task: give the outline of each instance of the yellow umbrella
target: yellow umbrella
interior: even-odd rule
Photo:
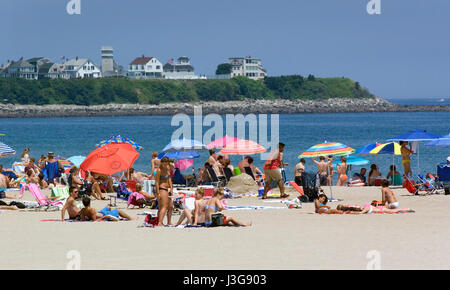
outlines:
[[[375,155],[381,154],[400,155],[401,155],[401,146],[397,143],[391,142],[389,143],[383,144],[378,146],[372,150],[371,149],[370,154],[377,154]]]

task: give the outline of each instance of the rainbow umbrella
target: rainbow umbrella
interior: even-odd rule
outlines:
[[[227,145],[219,152],[219,154],[226,155],[251,155],[256,154],[263,153],[267,151],[267,149],[255,142],[250,140],[244,140],[240,139]]]
[[[371,149],[370,154],[376,154],[376,155],[380,154],[384,154],[401,155],[401,146],[397,143],[391,142],[389,143],[383,144],[378,146],[372,150]]]
[[[237,141],[241,139],[234,137],[225,136],[221,138],[215,140],[206,146],[210,149],[221,148],[221,149],[232,143],[236,142]]]
[[[300,158],[312,158],[316,157],[332,155],[337,156],[349,155],[356,151],[352,148],[348,146],[341,143],[333,142],[326,142],[326,143],[314,145],[306,151],[297,157]]]
[[[71,169],[74,165],[74,163],[73,163],[66,158],[62,157],[58,157],[60,156],[54,158],[54,159],[59,161],[59,163],[63,165],[64,169],[65,172]]]
[[[142,150],[143,148],[142,146],[137,143],[133,140],[129,138],[123,137],[119,135],[115,136],[113,136],[106,140],[101,141],[100,143],[96,144],[96,147],[100,147],[104,146],[108,144],[115,143],[127,143],[131,145],[132,145],[133,148],[137,150]]]

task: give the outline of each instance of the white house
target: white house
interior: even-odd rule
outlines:
[[[65,71],[65,65],[63,64],[53,63],[51,67],[48,70],[46,77],[52,79],[68,79],[70,78],[70,74],[69,73]]]
[[[182,56],[184,57],[180,57],[175,61],[172,59],[167,62],[167,64],[165,64],[163,68],[164,72],[164,78],[169,79],[198,79],[199,77],[195,75],[194,71],[194,67],[190,64],[190,59],[187,57]]]
[[[240,76],[245,76],[251,79],[256,80],[266,78],[267,74],[266,70],[262,66],[262,60],[249,56],[245,57],[230,58],[229,61],[232,67],[231,70],[231,77]]]
[[[89,59],[85,58],[80,58],[76,57],[76,58],[70,60],[64,63],[64,73],[68,74],[72,78],[101,78],[101,72],[100,68]]]
[[[163,78],[163,67],[161,62],[157,58],[153,57],[147,57],[143,56],[135,59],[129,65],[128,73],[128,77],[137,79],[158,78]]]

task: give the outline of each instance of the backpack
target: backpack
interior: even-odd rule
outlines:
[[[135,192],[134,192],[130,194],[128,198],[128,207],[131,205],[141,207],[145,207],[145,198],[142,194]]]
[[[128,199],[131,193],[128,189],[127,186],[128,185],[124,182],[123,182],[119,184],[117,191],[117,197],[120,198],[124,198]]]

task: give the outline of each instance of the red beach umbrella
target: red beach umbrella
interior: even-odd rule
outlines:
[[[267,151],[267,149],[255,142],[250,140],[242,140],[240,139],[237,141],[229,144],[219,152],[220,154],[239,155],[249,155],[263,153]]]
[[[125,143],[113,143],[100,147],[91,152],[80,166],[83,171],[89,171],[101,174],[111,175],[129,168],[134,164],[135,160],[139,157],[139,153],[135,150],[131,144]]]

